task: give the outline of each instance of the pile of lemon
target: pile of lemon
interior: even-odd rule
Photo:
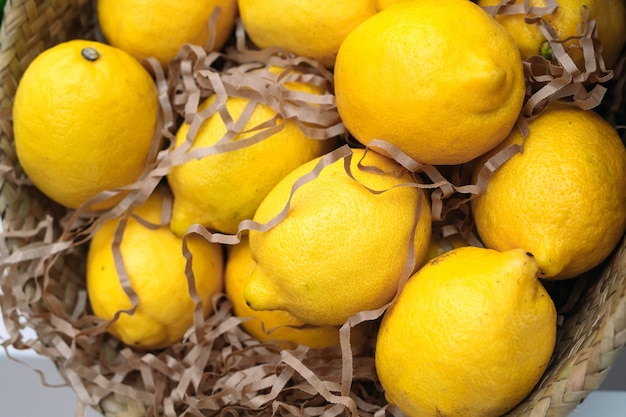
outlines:
[[[143,349],[165,349],[187,337],[197,315],[211,315],[213,299],[225,293],[244,329],[256,338],[319,348],[339,345],[341,327],[359,323],[362,312],[378,312],[381,317],[376,342],[376,369],[388,401],[410,416],[500,416],[515,406],[531,391],[551,361],[557,330],[557,308],[542,282],[574,278],[600,264],[618,244],[626,229],[626,150],[617,130],[594,111],[554,100],[528,122],[528,132],[520,128],[522,107],[528,95],[523,60],[545,48],[545,36],[521,14],[492,16],[485,9],[499,1],[440,0],[240,1],[98,0],[98,19],[106,42],[72,40],[49,49],[33,60],[20,82],[12,111],[16,151],[25,175],[45,196],[69,209],[107,216],[90,240],[86,276],[91,309],[96,316],[112,322],[107,330],[126,344]],[[288,109],[248,98],[217,91],[202,100],[195,113],[208,115],[200,124],[188,113],[166,149],[160,113],[164,96],[146,62],[153,58],[165,73],[183,45],[199,45],[207,51],[222,51],[234,34],[238,19],[255,48],[280,51],[318,63],[320,70],[333,74],[330,86],[296,70],[267,63],[247,72],[295,103],[305,103],[322,116],[330,95],[347,133],[321,138],[311,134],[310,123],[291,117]],[[478,187],[467,203],[481,244],[471,244],[459,234],[444,246],[436,229],[433,191],[451,184],[427,174],[461,166],[473,168],[473,184],[479,183],[487,167],[493,167],[484,187]],[[561,0],[557,11],[544,17],[563,39],[570,39],[583,19],[581,9],[598,22],[597,33],[608,69],[615,64],[626,40],[626,2]],[[163,152],[182,155],[147,197],[128,205],[132,185],[148,177]],[[366,336],[354,325],[353,339]]]

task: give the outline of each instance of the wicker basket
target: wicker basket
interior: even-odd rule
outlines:
[[[53,264],[30,263],[26,252],[24,261],[12,264],[12,274],[24,277],[22,294],[17,298],[6,288],[17,284],[5,282],[6,270],[0,281],[5,295],[0,296],[0,304],[7,327],[14,332],[21,327],[31,327],[37,331],[40,340],[27,342],[19,338],[3,341],[3,345],[21,349],[31,348],[53,360],[61,374],[76,391],[81,404],[93,406],[107,416],[178,415],[181,406],[175,402],[198,401],[199,396],[188,395],[170,396],[162,393],[169,388],[154,381],[154,386],[137,385],[132,375],[104,376],[98,373],[98,359],[118,355],[114,348],[98,339],[90,347],[76,341],[80,331],[67,328],[64,339],[50,329],[59,324],[54,322],[56,316],[74,317],[85,306],[83,274],[84,252],[79,247],[61,251]],[[95,20],[94,5],[91,0],[8,0],[0,32],[0,211],[6,235],[0,240],[0,257],[5,259],[36,238],[42,241],[52,238],[41,234],[60,232],[58,221],[65,212],[23,181],[13,146],[11,119],[11,106],[18,82],[25,69],[35,56],[50,46],[76,37],[95,38]],[[598,268],[561,286],[559,290],[561,319],[556,348],[552,362],[542,379],[528,398],[507,415],[514,416],[567,416],[592,391],[599,387],[626,342],[626,242],[624,239],[610,258]],[[87,366],[78,366],[75,359],[77,350],[100,351]],[[45,269],[48,281],[31,286],[33,281],[41,280]],[[150,391],[152,395],[137,395],[143,390]],[[43,285],[46,289],[45,294],[37,292]]]

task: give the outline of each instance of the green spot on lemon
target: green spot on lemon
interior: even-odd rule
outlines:
[[[539,52],[541,56],[549,60],[553,60],[553,51],[551,47],[549,42],[546,40],[541,45],[539,49]]]

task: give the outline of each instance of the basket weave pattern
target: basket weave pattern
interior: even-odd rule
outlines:
[[[592,391],[598,388],[626,342],[626,240],[623,240],[610,259],[599,267],[577,279],[567,296],[572,302],[562,313],[556,348],[552,362],[540,383],[526,400],[507,415],[514,416],[567,416]],[[0,211],[5,232],[36,231],[43,224],[53,224],[51,231],[59,228],[52,220],[62,216],[63,210],[45,198],[24,180],[14,151],[10,116],[12,102],[18,82],[26,67],[40,52],[56,44],[76,37],[94,38],[95,16],[93,2],[89,0],[10,0],[6,6],[0,33]],[[49,347],[41,352],[51,352],[50,346],[56,346],[58,341],[47,338],[47,309],[62,308],[71,313],[76,303],[83,302],[77,298],[77,289],[84,285],[81,275],[84,254],[80,251],[69,251],[61,256],[49,272],[54,282],[50,283],[50,294],[57,298],[44,304],[4,299],[0,296],[0,303],[5,321],[11,325],[17,310],[21,311],[40,335],[40,343]],[[129,401],[122,393],[111,394],[101,387],[83,382],[93,392],[77,394],[81,399],[98,400],[102,414],[119,417],[145,415],[144,405],[133,400]],[[23,236],[13,235],[0,241],[0,257],[8,257],[21,245],[30,242],[27,233]],[[65,378],[86,378],[64,368],[63,359],[68,356],[60,352],[53,360]],[[25,277],[37,276],[35,269],[42,266],[23,262],[18,267]],[[15,348],[26,348],[18,343]]]

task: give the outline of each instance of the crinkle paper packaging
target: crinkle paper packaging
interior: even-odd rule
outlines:
[[[183,342],[161,351],[142,351],[125,346],[106,333],[107,323],[91,315],[84,282],[86,248],[91,236],[104,221],[117,217],[128,219],[134,206],[144,201],[153,191],[166,189],[164,179],[171,168],[188,160],[253,145],[281,129],[283,120],[292,119],[306,134],[318,140],[340,140],[342,144],[322,158],[319,164],[299,181],[298,187],[315,178],[327,164],[352,157],[350,146],[358,146],[342,126],[332,92],[332,72],[310,59],[289,55],[277,49],[257,50],[248,41],[240,25],[224,51],[208,53],[203,46],[185,45],[166,69],[148,59],[145,63],[159,86],[161,107],[160,127],[149,163],[137,183],[96,196],[92,202],[124,192],[122,202],[106,212],[91,212],[87,205],[71,212],[53,203],[35,190],[21,171],[12,144],[11,103],[19,78],[30,61],[43,49],[72,38],[102,39],[97,27],[93,2],[84,0],[58,1],[9,1],[0,32],[0,146],[0,207],[4,231],[0,236],[1,295],[0,304],[9,339],[1,341],[4,348],[30,349],[53,360],[62,376],[77,394],[77,415],[83,415],[89,405],[109,416],[198,416],[221,415],[367,416],[402,415],[396,408],[387,404],[374,370],[373,345],[377,322],[388,306],[354,315],[341,328],[341,346],[320,350],[297,346],[280,350],[275,343],[257,341],[242,330],[225,295],[213,298],[213,312],[206,320],[198,313]],[[510,416],[566,416],[599,384],[626,342],[626,252],[624,240],[611,257],[599,267],[575,279],[546,285],[559,308],[559,335],[552,363],[531,395],[510,412]],[[526,13],[528,22],[539,25],[551,44],[556,59],[549,61],[537,55],[524,62],[528,94],[517,127],[527,133],[527,121],[539,114],[549,101],[558,99],[586,109],[598,109],[615,127],[625,124],[624,95],[626,80],[625,55],[614,70],[605,69],[595,37],[595,22],[586,17],[578,40],[586,58],[584,72],[572,63],[553,29],[535,15],[554,12],[554,0],[541,9],[505,1],[489,13]],[[473,231],[467,202],[483,189],[493,171],[521,149],[509,147],[486,162],[475,184],[469,181],[469,166],[441,167],[420,165],[381,139],[371,145],[383,149],[420,180],[408,185],[426,189],[431,195],[435,233],[442,237],[460,233],[473,244],[481,245]],[[217,112],[236,130],[245,124],[253,105],[239,120],[230,120],[223,103],[234,95],[273,107],[278,116],[258,127],[246,140],[232,141],[229,134],[213,147],[191,150],[190,144],[202,121]],[[226,245],[235,244],[247,229],[264,230],[281,221],[289,205],[267,225],[245,220],[236,235],[224,235],[195,225],[186,232]],[[322,88],[326,93],[315,96],[286,89],[285,82],[304,81]],[[128,283],[119,254],[120,228],[115,244],[120,278],[135,306],[138,298]],[[358,344],[350,339],[350,327],[367,323],[371,337]],[[174,150],[174,132],[183,121],[191,124],[187,142]],[[213,93],[217,98],[210,108],[197,113],[198,105]],[[415,260],[407,258],[402,283],[409,277]],[[267,69],[278,65],[289,70],[277,76]],[[22,329],[35,329],[37,339],[25,338]],[[162,221],[168,220],[172,205],[168,198]]]

